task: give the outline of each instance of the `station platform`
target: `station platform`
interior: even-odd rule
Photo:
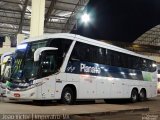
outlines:
[[[52,104],[48,104],[44,106],[39,106],[35,105],[31,102],[27,101],[26,102],[16,101],[7,101],[1,98],[0,107],[1,108],[0,111],[1,114],[54,114],[54,115],[58,114],[58,115],[60,114],[65,115],[63,114],[72,115],[102,115],[113,114],[121,112],[126,112],[133,111],[131,112],[142,111],[149,111],[149,107],[135,106],[131,103],[125,104],[112,104],[106,103],[99,101],[95,103],[94,104],[89,102],[85,103],[81,102],[75,105],[65,105],[54,102]]]

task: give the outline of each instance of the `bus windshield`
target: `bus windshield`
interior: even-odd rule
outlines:
[[[30,42],[17,46],[17,48],[15,52],[14,63],[12,67],[12,73],[10,78],[10,82],[21,83],[29,83],[34,80],[38,78],[47,76],[53,74],[59,70],[62,64],[66,54],[72,42],[71,40],[65,39],[58,38],[54,39],[49,39],[31,42]],[[43,47],[50,47],[59,48],[55,51],[46,51],[42,53],[45,53],[45,57],[44,55],[39,62],[34,62],[34,54],[37,49]]]
[[[12,74],[10,80],[14,82],[25,82],[23,83],[28,82],[31,80],[32,80],[37,77],[38,67],[39,69],[38,65],[39,66],[35,61],[34,63],[34,53],[36,50],[37,49],[41,47],[45,47],[47,42],[45,41],[41,41],[43,42],[35,42],[26,44],[22,44],[17,47],[15,54],[15,61],[12,68]]]

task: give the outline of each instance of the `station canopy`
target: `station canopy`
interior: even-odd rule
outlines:
[[[158,25],[154,27],[143,34],[137,39],[134,41],[134,43],[139,44],[145,45],[160,46],[160,25]]]
[[[53,33],[70,32],[76,24],[78,16],[79,16],[82,14],[85,7],[89,1],[90,0],[46,0],[45,3],[45,14],[44,29],[44,33]],[[1,36],[10,35],[15,35],[19,33],[29,34],[30,28],[30,22],[32,9],[31,4],[31,0],[0,0],[0,34]]]

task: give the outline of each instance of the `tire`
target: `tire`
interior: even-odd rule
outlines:
[[[69,87],[65,87],[63,90],[61,98],[61,103],[70,105],[75,103],[75,96],[73,90]]]
[[[133,89],[131,93],[131,95],[130,99],[132,103],[134,103],[138,101],[138,91],[135,89]]]
[[[142,102],[146,100],[146,91],[143,89],[142,89],[139,94],[139,101],[141,101]]]

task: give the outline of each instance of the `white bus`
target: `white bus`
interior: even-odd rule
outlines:
[[[14,53],[12,52],[6,52],[8,53],[4,53],[1,57],[1,61],[0,66],[1,70],[0,71],[1,71],[0,76],[0,96],[5,96],[6,92],[5,85],[6,79],[7,81],[10,77],[11,73],[12,59],[12,57]]]
[[[69,104],[73,104],[76,100],[85,99],[104,99],[105,101],[108,99],[114,99],[129,98],[132,102],[141,101],[145,100],[146,98],[155,97],[157,94],[157,76],[156,65],[154,61],[145,56],[140,55],[130,51],[105,43],[77,35],[66,33],[58,33],[60,34],[45,35],[41,37],[34,38],[23,41],[17,48],[15,52],[15,62],[12,68],[12,74],[10,80],[6,81],[7,89],[7,97],[13,99],[44,100],[61,100],[62,103]]]
[[[158,76],[158,83],[157,87],[158,91],[157,91],[159,95],[160,93],[160,67],[159,65],[158,73],[157,78]]]

